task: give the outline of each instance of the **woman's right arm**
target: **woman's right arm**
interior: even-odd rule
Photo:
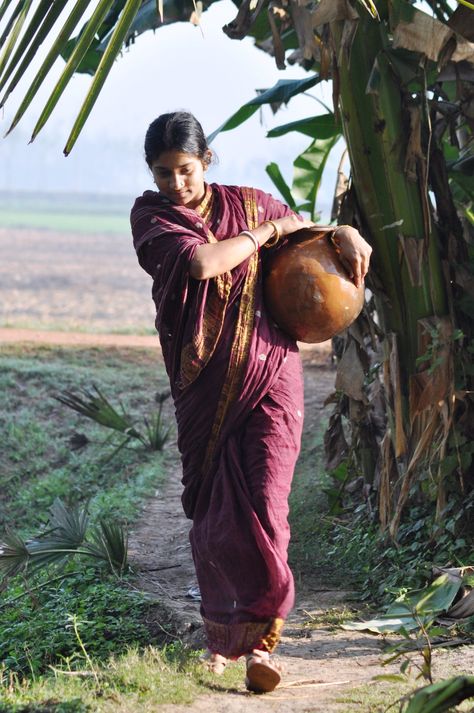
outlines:
[[[203,280],[212,278],[231,270],[250,256],[255,250],[255,245],[251,238],[244,233],[237,236],[214,243],[199,245],[195,250],[194,255],[190,263],[190,275],[197,280]],[[282,238],[300,229],[313,226],[312,222],[292,214],[272,221],[277,227]],[[271,223],[265,221],[251,232],[261,247],[274,235],[274,229]]]

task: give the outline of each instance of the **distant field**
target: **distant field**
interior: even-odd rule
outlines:
[[[126,196],[94,195],[80,194],[26,193],[0,191],[0,228],[23,228],[58,231],[56,232],[130,234],[129,215],[133,198]]]

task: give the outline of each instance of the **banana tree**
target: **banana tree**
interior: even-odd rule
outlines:
[[[333,133],[324,134],[323,120],[307,116],[296,126],[279,127],[280,134],[293,129],[307,134],[312,141],[305,155],[295,161],[295,181],[287,187],[276,165],[267,170],[290,204],[314,214],[317,185],[328,154],[341,128],[349,151],[352,178],[341,204],[339,221],[356,223],[375,249],[370,284],[374,296],[376,320],[367,313],[348,333],[337,376],[337,407],[330,424],[328,445],[343,442],[342,413],[351,419],[353,450],[377,494],[381,524],[395,535],[406,502],[422,481],[423,497],[434,498],[440,519],[449,493],[455,489],[465,497],[473,491],[473,375],[474,254],[472,236],[474,190],[472,140],[474,125],[474,11],[471,3],[434,0],[424,3],[425,13],[408,0],[322,0],[318,2],[237,0],[238,16],[223,29],[232,38],[254,37],[257,47],[272,54],[279,68],[296,61],[310,74],[298,82],[281,82],[248,102],[218,130],[231,130],[266,102],[275,106],[321,81],[332,79],[334,111],[326,114]],[[194,21],[213,1],[185,8],[174,0],[156,4],[154,0],[38,0],[3,0],[0,10],[0,89],[4,90],[1,106],[15,89],[42,42],[51,36],[51,47],[21,103],[11,128],[19,122],[59,54],[66,58],[65,68],[34,129],[33,139],[44,126],[74,71],[93,73],[91,87],[64,150],[70,152],[121,48],[141,32],[191,16]],[[74,38],[85,12],[92,2],[93,13]],[[69,14],[56,35],[56,22],[63,11]],[[339,455],[332,453],[333,466]]]

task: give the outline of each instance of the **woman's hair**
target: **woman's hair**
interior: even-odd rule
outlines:
[[[148,166],[164,152],[174,150],[190,154],[208,163],[210,159],[208,154],[209,148],[201,124],[190,112],[178,111],[161,115],[150,124],[146,133],[144,146],[145,158]]]

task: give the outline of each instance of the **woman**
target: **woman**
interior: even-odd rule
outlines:
[[[153,277],[152,293],[157,313],[156,322],[175,405],[183,473],[183,507],[192,524],[190,539],[202,600],[201,610],[208,642],[208,660],[211,670],[220,673],[229,659],[247,656],[247,688],[258,692],[272,691],[280,680],[280,673],[269,657],[278,642],[282,625],[294,602],[293,578],[287,563],[289,529],[287,520],[290,485],[299,450],[303,418],[302,370],[296,343],[273,323],[267,314],[262,296],[262,263],[270,252],[259,248],[280,244],[297,230],[311,225],[278,201],[259,190],[205,183],[204,178],[212,157],[200,124],[190,113],[180,112],[159,116],[148,128],[145,140],[145,157],[159,192],[147,191],[137,199],[130,215],[134,242],[141,266]],[[349,263],[357,285],[367,272],[370,248],[355,229],[345,226],[334,233],[344,260]]]

